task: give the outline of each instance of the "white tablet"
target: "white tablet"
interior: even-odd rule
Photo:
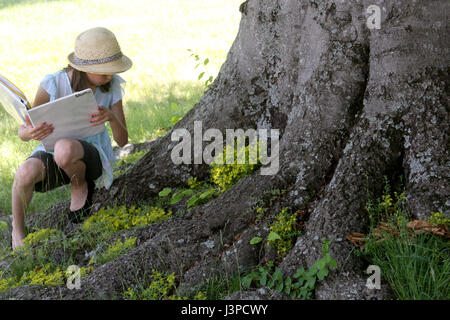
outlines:
[[[53,124],[54,130],[51,134],[41,141],[46,151],[52,151],[57,140],[64,138],[82,139],[99,133],[107,129],[105,124],[94,126],[90,123],[92,113],[97,113],[97,104],[91,89],[86,89],[41,105],[28,110],[28,114],[33,125],[34,126],[44,121]]]

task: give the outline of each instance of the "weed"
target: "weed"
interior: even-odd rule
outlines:
[[[258,286],[266,286],[289,295],[293,298],[308,299],[312,297],[312,293],[318,280],[321,281],[329,274],[329,267],[337,268],[337,263],[330,255],[328,252],[329,246],[332,242],[322,239],[323,244],[322,249],[323,257],[319,259],[307,270],[303,268],[298,269],[291,279],[289,276],[284,278],[279,268],[274,269],[274,263],[270,261],[263,266],[260,266],[255,270],[243,277],[242,284],[244,288],[250,288],[253,282]]]

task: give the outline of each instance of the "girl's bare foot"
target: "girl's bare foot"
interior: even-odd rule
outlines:
[[[18,247],[23,245],[24,234],[23,234],[13,231],[12,234],[12,250],[14,250]]]
[[[87,199],[88,193],[88,185],[86,181],[82,184],[83,185],[75,186],[72,182],[71,191],[71,202],[70,209],[71,211],[75,211],[80,209],[84,206]]]

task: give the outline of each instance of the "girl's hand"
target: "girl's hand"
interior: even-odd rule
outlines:
[[[42,140],[51,134],[54,130],[53,124],[49,124],[45,122],[40,123],[34,127],[32,125],[31,121],[28,116],[25,116],[25,120],[26,124],[19,127],[19,136],[23,141],[27,141],[31,139],[32,139],[40,141]]]
[[[102,106],[97,106],[97,108],[98,112],[91,115],[91,118],[90,123],[94,126],[96,126],[106,122],[109,121],[115,120],[115,116],[114,113],[110,110]]]

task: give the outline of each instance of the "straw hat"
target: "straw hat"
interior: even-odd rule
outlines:
[[[131,68],[132,62],[127,56],[123,55],[115,35],[108,29],[101,27],[97,27],[88,30],[82,33],[76,38],[75,45],[75,50],[68,56],[69,64],[74,68],[78,70],[90,73],[99,74],[110,75],[123,72]]]

